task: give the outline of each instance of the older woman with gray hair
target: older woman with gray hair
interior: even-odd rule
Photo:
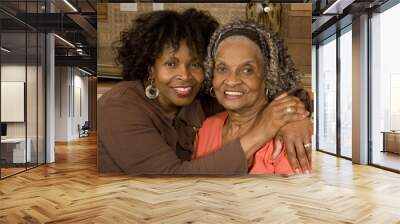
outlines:
[[[268,173],[284,174],[307,173],[311,172],[311,155],[308,149],[308,161],[303,161],[302,170],[296,160],[295,167],[291,166],[287,156],[288,149],[292,150],[297,149],[297,153],[305,153],[298,150],[307,149],[311,146],[309,137],[301,142],[297,141],[294,145],[287,145],[278,138],[280,129],[285,125],[287,120],[295,117],[306,110],[311,112],[309,96],[302,88],[301,75],[295,67],[278,35],[267,29],[252,22],[246,21],[238,21],[220,27],[213,35],[209,44],[206,65],[206,83],[210,92],[226,110],[207,119],[199,131],[196,143],[196,151],[194,158],[202,157],[216,150],[223,145],[245,134],[260,122],[267,122],[266,136],[268,140],[266,144],[262,145],[252,159],[252,165],[248,172],[255,174]],[[309,123],[308,118],[304,115],[299,119]],[[296,101],[300,101],[297,97],[308,103],[299,105]]]

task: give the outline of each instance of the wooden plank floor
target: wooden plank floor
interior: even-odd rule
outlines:
[[[8,168],[0,168],[1,170],[1,177],[5,177],[21,172],[26,170],[25,167],[21,168],[20,167],[16,168],[10,168],[6,167]]]
[[[95,168],[96,158],[96,144],[94,136],[66,144],[57,144],[56,163],[40,167],[7,179],[0,181],[0,223],[375,223],[400,223],[400,175],[368,166],[353,165],[348,161],[317,152],[313,153],[314,167],[314,174],[308,175],[285,177],[279,176],[250,176],[237,178],[217,177],[170,177],[156,178],[98,175]]]

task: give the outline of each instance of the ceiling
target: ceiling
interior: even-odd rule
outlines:
[[[359,15],[368,11],[369,10],[373,10],[389,0],[332,0],[328,1],[322,0],[313,0],[313,9],[312,30],[313,42],[316,43],[320,40],[325,38],[335,32],[337,28],[341,29],[351,23],[353,17],[357,17]]]
[[[10,60],[21,58],[26,55],[30,58],[35,56],[37,49],[35,43],[30,43],[31,39],[39,33],[49,32],[57,34],[61,38],[55,37],[55,43],[56,65],[67,65],[78,66],[96,72],[97,23],[96,0],[47,0],[47,5],[45,0],[0,0],[0,25],[2,32],[2,45],[12,50],[6,57]],[[35,35],[29,34],[31,32],[35,33]],[[25,43],[27,38],[28,44]],[[62,40],[66,40],[69,44]]]

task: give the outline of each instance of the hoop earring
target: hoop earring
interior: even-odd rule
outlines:
[[[209,95],[213,97],[214,99],[216,97],[215,94],[213,87],[212,86],[209,90]]]
[[[265,90],[265,95],[267,100],[269,100],[269,90],[267,87]]]
[[[149,77],[150,83],[147,87],[146,85],[145,92],[145,94],[148,99],[154,99],[158,97],[159,93],[159,89],[157,88],[153,85],[154,79],[150,79]]]

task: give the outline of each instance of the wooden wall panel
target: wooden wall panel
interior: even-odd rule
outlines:
[[[289,52],[296,66],[304,75],[304,83],[307,90],[311,91],[311,19],[312,15],[311,12],[312,8],[310,3],[296,3],[294,4],[284,4],[282,14],[282,35]],[[138,3],[136,12],[125,12],[120,10],[120,3],[108,4],[98,4],[101,10],[99,10],[98,31],[98,72],[102,73],[119,75],[121,71],[117,68],[114,60],[115,54],[112,48],[112,43],[118,40],[121,31],[129,27],[132,21],[139,13],[152,11],[152,3]],[[211,15],[215,17],[219,22],[223,24],[235,19],[245,19],[246,3],[229,4],[219,3],[210,4],[200,3],[188,3],[184,4],[172,3],[164,3],[164,9],[179,10],[183,10],[191,7],[209,11]]]
[[[89,101],[88,110],[88,114],[90,126],[90,131],[92,132],[96,132],[97,130],[97,78],[95,77],[89,77],[88,82],[88,103]]]
[[[312,63],[312,35],[311,30],[312,12],[312,8],[311,3],[291,3],[293,4],[288,4],[283,7],[282,26],[281,28],[283,37],[286,45],[287,45],[289,54],[290,54],[296,66],[304,75],[303,82],[306,89],[311,93],[311,87],[312,83],[311,79]]]

